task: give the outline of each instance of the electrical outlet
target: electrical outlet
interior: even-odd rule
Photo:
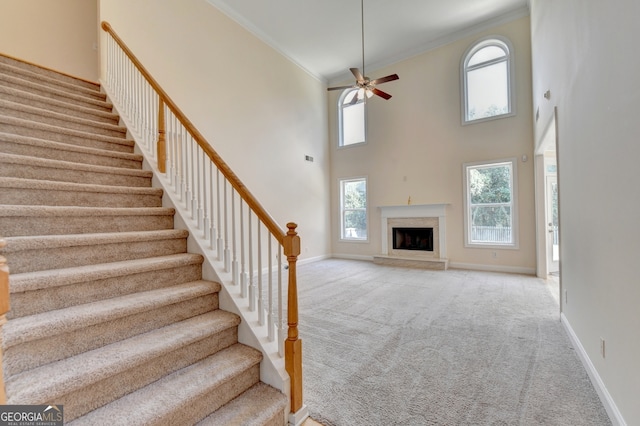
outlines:
[[[492,251],[491,253],[491,257],[495,259],[495,258],[499,257],[497,255],[497,252],[496,251]]]
[[[601,355],[603,359],[605,358],[606,350],[605,342],[604,338],[600,337],[600,349]]]

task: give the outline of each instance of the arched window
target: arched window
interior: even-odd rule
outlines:
[[[366,142],[366,130],[365,117],[366,113],[365,108],[366,102],[362,99],[366,97],[361,97],[354,103],[354,98],[359,89],[355,88],[349,88],[344,91],[339,98],[338,102],[339,134],[339,146],[342,147]]]
[[[510,43],[507,39],[495,36],[483,39],[475,43],[466,51],[461,64],[462,96],[462,118],[463,124],[515,115],[513,50]]]

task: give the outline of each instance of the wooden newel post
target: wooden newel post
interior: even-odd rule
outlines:
[[[6,395],[2,364],[3,353],[2,352],[2,327],[6,322],[6,313],[10,310],[9,287],[9,271],[6,260],[3,256],[0,256],[0,404],[6,404]],[[2,239],[0,239],[0,248],[1,250],[7,243]]]
[[[288,231],[284,239],[283,247],[288,263],[288,336],[285,342],[285,367],[290,377],[291,385],[291,413],[297,413],[303,406],[302,383],[302,342],[298,337],[298,308],[296,264],[300,251],[300,239],[296,232],[297,224],[293,223],[287,223]]]
[[[166,137],[164,108],[165,104],[162,98],[159,99],[158,120],[158,130],[157,153],[158,157],[157,158],[158,164],[157,164],[159,172],[164,173],[166,172]]]

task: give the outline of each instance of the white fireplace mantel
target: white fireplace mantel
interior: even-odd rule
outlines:
[[[438,240],[439,244],[439,250],[440,258],[446,259],[446,235],[445,231],[446,225],[446,208],[449,204],[443,203],[438,204],[415,204],[387,206],[380,206],[381,214],[381,235],[382,255],[389,255],[388,219],[403,218],[438,218],[439,236]]]

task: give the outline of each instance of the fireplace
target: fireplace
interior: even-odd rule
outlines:
[[[374,256],[374,262],[382,264],[408,266],[429,269],[447,269],[445,226],[446,204],[429,204],[425,205],[381,206],[381,233],[382,253],[378,256]]]
[[[433,252],[433,228],[421,227],[423,228],[416,228],[394,227],[392,230],[393,241],[392,246],[394,250],[414,250],[428,252]]]

